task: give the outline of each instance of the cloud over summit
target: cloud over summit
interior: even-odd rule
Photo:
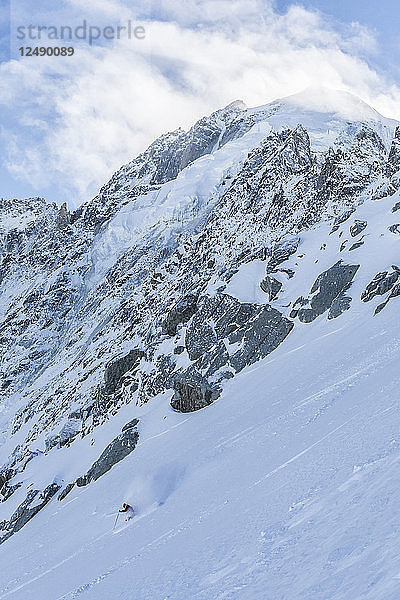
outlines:
[[[83,44],[76,48],[75,57],[14,60],[0,65],[2,87],[6,90],[0,99],[2,112],[8,117],[1,133],[3,146],[7,148],[5,159],[9,169],[15,176],[32,182],[40,193],[48,187],[59,190],[60,202],[67,197],[74,207],[94,194],[103,182],[123,163],[131,159],[161,133],[181,126],[188,127],[198,118],[238,98],[250,106],[262,104],[316,85],[346,90],[357,94],[387,116],[400,118],[400,88],[369,67],[368,57],[378,51],[375,39],[369,30],[356,23],[346,25],[330,22],[320,14],[293,4],[285,14],[280,14],[271,2],[211,0],[178,2],[161,0],[151,4],[151,12],[140,2],[133,9],[123,2],[85,2],[79,17],[103,24],[116,25],[130,19],[137,21],[139,17],[146,28],[146,38],[141,41],[124,39],[93,47]],[[68,0],[64,18],[78,15],[77,0]],[[50,12],[46,18],[56,18]]]

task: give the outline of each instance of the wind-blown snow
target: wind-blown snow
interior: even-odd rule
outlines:
[[[292,336],[289,344],[242,374],[215,405],[187,417],[170,410],[164,397],[137,412],[143,422],[142,440],[134,454],[89,488],[73,492],[63,504],[53,503],[7,543],[0,580],[0,598],[104,599],[109,598],[257,598],[326,599],[397,598],[400,567],[398,527],[398,468],[400,456],[398,384],[399,330],[392,331],[396,308],[389,309],[360,333],[360,323],[318,323]],[[114,512],[124,499],[138,504],[141,512],[131,525],[113,535]]]
[[[224,293],[247,303],[270,304],[288,318],[296,298],[308,296],[317,276],[339,261],[360,266],[346,294],[352,307],[329,321],[326,312],[310,323],[296,322],[289,336],[269,356],[244,368],[234,378],[225,380],[221,397],[207,408],[186,415],[170,408],[172,390],[159,394],[144,405],[124,404],[89,435],[43,454],[48,431],[40,432],[29,445],[35,456],[16,477],[25,484],[0,505],[0,519],[7,519],[26,497],[26,486],[44,489],[50,478],[64,486],[85,473],[127,422],[138,417],[139,443],[133,452],[99,479],[85,487],[75,487],[61,503],[56,496],[26,526],[1,545],[0,600],[131,600],[396,600],[400,597],[399,474],[400,452],[399,383],[400,338],[399,297],[394,296],[381,313],[373,314],[383,295],[363,303],[359,297],[377,273],[399,265],[400,236],[388,230],[400,219],[391,209],[400,197],[393,187],[391,196],[364,202],[333,232],[331,222],[323,221],[300,233],[299,246],[274,275],[283,285],[276,300],[270,302],[260,288],[268,259],[251,258],[232,269],[231,279],[210,278],[208,294]],[[320,96],[313,92],[314,104],[309,103],[309,93],[248,111],[248,115],[258,115],[254,126],[245,134],[191,163],[179,176],[120,208],[114,217],[101,225],[90,254],[91,272],[85,283],[93,290],[125,250],[162,239],[173,246],[181,231],[193,232],[218,201],[226,174],[234,178],[249,154],[271,131],[301,124],[309,129],[314,150],[324,150],[345,134],[351,114],[369,123],[387,141],[396,125],[347,95]],[[21,394],[1,406],[1,453],[6,457],[25,437],[37,415],[10,438],[7,426],[26,398]],[[65,374],[61,359],[40,373],[31,386],[38,390],[56,376],[73,382],[80,365]],[[81,325],[91,327],[84,351],[113,316],[115,297],[104,300],[98,322]],[[185,342],[185,324],[174,339],[166,336],[152,359],[168,355]],[[115,516],[123,501],[134,505],[138,514],[130,524]],[[357,219],[368,222],[360,236],[350,237],[349,226]],[[176,356],[176,369],[191,364],[186,350]],[[136,342],[134,334],[117,348],[128,352]],[[90,391],[92,371],[76,393]],[[22,281],[6,294],[15,295],[30,282]],[[68,410],[81,406],[73,395]],[[142,366],[142,375],[151,370],[150,361]],[[364,244],[350,251],[355,240]],[[66,346],[61,357],[74,351]],[[227,343],[228,353],[238,349]],[[104,362],[106,353],[95,359]]]
[[[399,425],[399,397],[400,328],[394,299],[383,312],[371,319],[371,307],[358,301],[353,309],[332,322],[323,317],[308,325],[296,328],[288,340],[266,359],[249,367],[227,384],[221,399],[206,409],[186,416],[170,409],[166,393],[142,408],[126,406],[94,435],[94,445],[86,438],[47,457],[54,462],[54,476],[67,481],[86,469],[128,418],[140,417],[140,442],[135,452],[93,485],[73,491],[61,504],[55,500],[3,547],[0,599],[51,598],[55,600],[126,598],[149,599],[158,598],[242,598],[350,600],[373,599],[397,600],[399,590],[400,554],[398,493],[400,450]],[[390,263],[398,254],[398,239],[390,233],[384,246],[381,234],[390,220],[393,197],[359,207],[356,216],[368,218],[368,266],[351,294],[355,296],[381,263]],[[326,235],[325,223],[304,234],[300,251],[313,259],[304,265],[305,283],[293,277],[288,284],[307,288],[317,272],[334,261],[340,231],[333,236],[321,263],[315,264],[316,246]],[[133,523],[112,533],[116,510],[124,500],[136,505],[139,512]],[[241,268],[226,291],[246,294],[244,284],[252,269],[259,278],[262,260]],[[25,478],[37,477],[35,460],[26,468]],[[69,452],[69,468],[59,471],[64,452]],[[378,246],[387,253],[377,257]],[[247,299],[255,298],[249,287]]]
[[[306,128],[309,134],[312,147],[315,151],[323,151],[332,145],[343,130],[346,123],[355,122],[361,122],[368,123],[380,136],[387,147],[390,143],[397,121],[384,117],[359,98],[349,93],[333,89],[313,87],[283,99],[275,101],[271,104],[248,110],[249,114],[261,114],[266,113],[266,118],[274,130],[278,131],[286,127],[294,128],[300,123]]]

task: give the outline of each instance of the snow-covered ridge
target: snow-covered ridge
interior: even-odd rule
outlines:
[[[102,570],[87,560],[91,575],[77,574],[75,586],[62,574],[60,598],[74,598],[83,584],[89,599],[107,571],[107,545],[113,542],[94,517],[86,525],[73,509],[88,502],[105,516],[120,499],[139,502],[143,523],[163,518],[179,531],[175,517],[181,509],[187,527],[193,530],[196,509],[210,520],[232,500],[232,508],[252,497],[258,519],[263,496],[252,491],[301,461],[305,480],[289,484],[284,477],[273,485],[289,486],[285,500],[296,520],[287,521],[277,506],[274,516],[285,524],[271,536],[263,528],[259,542],[266,557],[271,539],[294,542],[287,528],[302,524],[302,507],[311,504],[324,515],[328,497],[337,497],[326,476],[300,460],[306,454],[322,461],[323,440],[334,440],[346,454],[345,465],[337,466],[333,452],[329,468],[337,468],[337,487],[353,478],[350,463],[367,464],[373,453],[349,450],[336,432],[351,430],[360,414],[355,395],[348,406],[334,399],[354,384],[363,387],[367,371],[384,370],[389,378],[397,346],[397,330],[382,339],[382,356],[369,350],[367,337],[386,334],[393,320],[400,292],[400,269],[398,265],[400,134],[395,124],[350,96],[329,91],[308,93],[249,110],[237,102],[199,121],[187,133],[180,130],[157,139],[147,151],[120,169],[95,198],[73,213],[36,201],[1,205],[0,252],[2,371],[0,503],[1,540],[11,549],[54,513],[61,515],[54,563],[38,552],[46,567],[43,571],[33,555],[26,555],[33,582],[11,571],[23,583],[15,585],[4,577],[0,594],[24,595],[31,585],[39,589],[64,560],[76,566],[75,557],[100,539]],[[191,597],[217,597],[230,576],[222,562],[217,573],[200,571]],[[378,446],[385,462],[398,447],[389,443],[391,428],[382,416]],[[227,464],[252,464],[242,490]],[[157,582],[150,580],[148,597],[138,575],[139,599],[158,595]],[[324,371],[306,370],[318,346]],[[72,539],[68,531],[72,517],[78,521],[82,543]],[[203,475],[212,469],[225,485],[205,485]],[[195,482],[199,480],[213,499],[210,513]],[[341,365],[352,358],[357,364],[339,378]],[[356,431],[366,448],[374,444],[364,430]],[[366,420],[373,418],[374,398],[369,396]],[[150,548],[157,536],[147,539],[143,529],[143,548]],[[185,495],[192,500],[184,510],[177,507]],[[234,554],[237,540],[228,536],[227,545]],[[277,448],[273,441],[278,433],[286,441]],[[316,598],[309,584],[302,597]],[[112,566],[126,582],[123,566]],[[245,577],[241,569],[232,568],[236,578]],[[358,348],[356,338],[359,330],[365,332]],[[284,373],[286,394],[279,395]],[[126,552],[125,545],[116,543],[117,552]],[[391,398],[382,410],[393,410]],[[295,383],[301,372],[302,392]],[[314,385],[323,376],[322,389]],[[110,593],[106,583],[101,597]],[[333,351],[329,340],[338,340]],[[349,351],[343,349],[350,335]],[[298,441],[289,445],[293,433]]]
[[[286,127],[292,128],[301,123],[309,133],[313,149],[318,150],[325,150],[334,145],[337,138],[349,127],[350,123],[366,123],[379,135],[388,149],[398,122],[392,119],[386,118],[359,98],[347,92],[326,88],[309,88],[303,92],[288,97],[282,100],[278,100],[266,105],[248,110],[249,115],[267,120],[276,131]]]

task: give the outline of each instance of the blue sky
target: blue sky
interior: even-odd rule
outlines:
[[[198,118],[238,98],[243,99],[249,106],[262,104],[312,85],[325,85],[355,93],[386,115],[400,119],[400,46],[398,39],[400,8],[395,0],[323,0],[301,0],[296,3],[284,0],[107,0],[37,0],[33,14],[31,0],[3,0],[0,10],[0,134],[2,151],[0,165],[0,195],[8,197],[40,195],[59,203],[66,201],[72,207],[91,197],[116,169],[146,147],[157,135],[180,126],[187,127]],[[146,26],[145,40],[102,40],[90,47],[86,41],[74,40],[75,56],[68,58],[19,57],[18,48],[22,42],[16,39],[16,27],[23,25],[80,25],[84,19],[90,24],[115,27],[131,21]],[[11,61],[7,37],[10,24]]]
[[[370,58],[371,64],[385,71],[395,79],[400,80],[400,40],[399,36],[400,22],[400,4],[397,0],[304,0],[298,3],[310,10],[317,10],[336,20],[336,26],[340,28],[340,23],[358,22],[368,27],[375,33],[378,44],[378,52]],[[286,11],[293,2],[286,0],[277,0],[276,4],[279,11]]]

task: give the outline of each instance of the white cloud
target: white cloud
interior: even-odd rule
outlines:
[[[142,41],[121,39],[111,47],[79,47],[72,58],[13,62],[2,65],[1,80],[7,91],[0,101],[13,108],[13,120],[3,137],[8,142],[8,163],[13,173],[34,183],[38,188],[55,183],[69,192],[72,204],[77,204],[94,194],[115,169],[145,148],[158,134],[181,126],[188,127],[198,118],[240,97],[252,107],[315,85],[324,85],[356,93],[386,115],[400,118],[400,90],[371,69],[362,57],[377,50],[373,34],[357,24],[342,26],[326,22],[321,14],[310,12],[299,6],[292,6],[284,16],[274,11],[271,3],[252,0],[188,0],[184,2],[160,1],[153,6],[154,20],[146,24],[146,39]],[[97,0],[85,3],[86,16],[103,21],[116,13],[122,22],[130,17],[126,4]],[[68,0],[71,10],[78,5],[77,0]]]

